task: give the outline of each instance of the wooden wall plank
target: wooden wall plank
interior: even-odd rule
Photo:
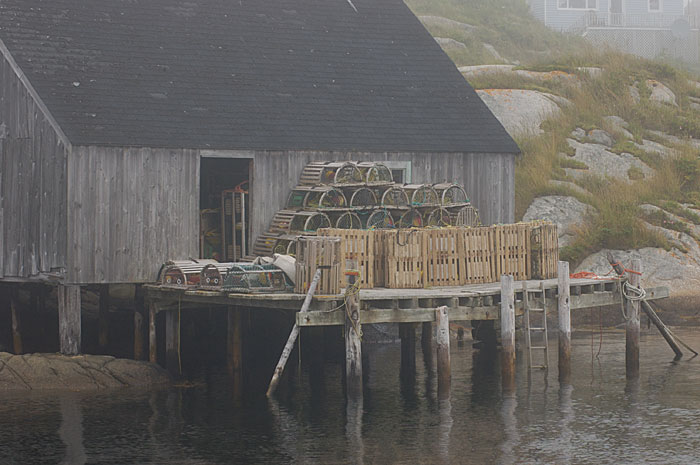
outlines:
[[[66,266],[66,162],[69,149],[63,135],[56,132],[53,120],[43,110],[43,104],[35,99],[31,89],[27,88],[13,66],[5,56],[0,56],[0,209],[5,219],[0,230],[1,276],[7,277],[24,278],[44,272],[56,271]]]

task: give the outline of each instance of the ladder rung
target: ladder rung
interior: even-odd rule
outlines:
[[[547,350],[547,347],[545,346],[531,346],[531,349],[546,350]]]
[[[529,308],[528,310],[531,312],[544,312],[544,309],[540,308]]]
[[[534,365],[530,368],[545,369],[549,368],[548,367],[547,365]]]
[[[544,331],[547,329],[543,327],[530,327],[530,330],[533,331]]]

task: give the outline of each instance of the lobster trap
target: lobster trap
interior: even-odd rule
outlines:
[[[314,162],[307,164],[302,173],[300,185],[315,186],[321,184],[333,185],[354,184],[360,184],[364,182],[362,173],[355,163],[349,162]]]
[[[405,207],[409,205],[409,200],[408,196],[406,192],[402,187],[395,186],[391,187],[384,192],[381,198],[381,205],[385,207]]]
[[[263,293],[288,292],[292,290],[293,286],[283,271],[279,268],[273,265],[260,265],[252,264],[238,263],[233,265],[227,270],[222,289],[226,291],[240,293]]]
[[[361,162],[357,164],[357,166],[361,173],[365,183],[372,185],[393,184],[393,179],[392,174],[388,167],[381,163],[375,162]]]
[[[423,224],[426,227],[441,227],[448,226],[452,225],[452,218],[449,211],[446,209],[441,207],[426,211],[424,215],[424,219]]]
[[[340,214],[334,222],[334,227],[338,229],[362,229],[362,222],[360,218],[356,213],[352,212],[347,212]]]
[[[468,206],[461,207],[450,213],[452,224],[456,226],[472,227],[476,227],[481,225],[478,209],[470,205],[466,205]]]
[[[435,190],[439,195],[440,203],[444,206],[459,205],[469,203],[469,199],[463,187],[457,184],[451,183],[444,183],[442,184],[437,184],[433,186]]]
[[[366,224],[366,229],[385,229],[394,228],[395,226],[394,220],[390,213],[384,209],[373,211],[373,213],[368,217]]]
[[[215,260],[208,259],[196,261],[192,260],[168,261],[162,267],[159,276],[161,283],[165,285],[182,286],[200,285],[201,273],[205,266],[218,264]]]
[[[403,187],[409,197],[411,205],[416,206],[436,206],[441,204],[437,191],[430,185],[424,184],[410,184],[408,185],[404,185]]]
[[[311,233],[315,233],[318,229],[331,227],[331,222],[329,218],[326,214],[318,212],[303,211],[301,212],[296,212],[293,217],[289,225],[289,231],[292,232],[292,231],[306,234]]]
[[[402,213],[398,221],[394,222],[398,228],[419,228],[423,226],[423,219],[421,213],[417,209],[411,208],[411,209]]]
[[[353,191],[350,200],[350,207],[362,208],[367,207],[373,207],[377,205],[377,197],[375,193],[370,189],[365,187],[361,187]]]

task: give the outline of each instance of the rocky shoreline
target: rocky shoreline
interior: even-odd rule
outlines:
[[[106,356],[92,355],[67,356],[59,354],[33,354],[15,355],[0,351],[0,391],[35,390],[58,390],[83,391],[130,387],[147,387],[168,385],[172,381],[170,375],[162,368],[155,364]]]

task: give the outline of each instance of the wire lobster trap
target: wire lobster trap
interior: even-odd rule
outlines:
[[[381,209],[375,211],[371,213],[367,220],[366,225],[366,229],[387,229],[394,228],[395,224],[394,220],[390,213],[385,209]]]
[[[438,227],[451,226],[453,221],[452,217],[450,213],[447,209],[441,207],[426,211],[424,214],[424,227]]]
[[[362,174],[364,182],[371,185],[378,185],[393,184],[393,177],[389,168],[384,164],[377,162],[361,162],[356,165]]]
[[[335,228],[342,229],[362,229],[362,222],[360,218],[356,213],[352,212],[345,212],[337,216],[334,222]]]
[[[481,223],[478,209],[470,205],[454,209],[450,214],[452,223],[455,226],[474,227],[481,226]]]
[[[411,206],[436,206],[441,204],[440,199],[436,190],[431,185],[425,184],[410,184],[402,186],[409,197]]]
[[[197,260],[199,261],[191,260],[169,261],[162,266],[159,275],[160,284],[179,286],[191,286],[200,284],[200,273],[206,265],[219,263],[215,260],[209,259]]]
[[[440,203],[444,206],[459,205],[469,203],[469,199],[463,187],[454,183],[444,183],[442,184],[437,184],[433,186],[440,198]]]
[[[229,292],[246,293],[264,293],[289,292],[293,287],[283,271],[279,268],[273,265],[260,265],[252,264],[238,263],[233,265],[226,271],[226,277],[223,284],[222,289]]]
[[[201,271],[199,283],[201,288],[217,289],[222,286],[227,272],[234,263],[211,263],[204,266]]]
[[[383,194],[381,200],[381,205],[384,207],[407,207],[409,204],[409,199],[407,194],[405,190],[401,187],[397,186],[393,186],[386,190]]]
[[[423,218],[421,214],[417,209],[411,208],[411,209],[402,213],[398,221],[394,222],[398,228],[418,228],[423,227]]]
[[[361,172],[355,163],[349,162],[312,162],[305,167],[301,175],[300,184],[308,186],[315,186],[321,184],[362,184],[364,180]]]
[[[273,249],[273,253],[284,255],[294,256],[296,252],[296,246],[299,236],[283,236],[278,238]]]
[[[289,225],[289,232],[297,232],[305,234],[314,233],[319,229],[324,228],[331,228],[331,222],[329,218],[326,214],[319,212],[303,212],[296,212],[293,217]]]
[[[328,186],[321,187],[315,187],[310,189],[304,201],[304,208],[342,208],[347,206],[347,201],[345,196],[342,191]]]
[[[362,208],[369,207],[373,207],[377,205],[377,197],[375,193],[370,189],[365,187],[361,187],[353,191],[353,192],[350,198],[350,207]]]

